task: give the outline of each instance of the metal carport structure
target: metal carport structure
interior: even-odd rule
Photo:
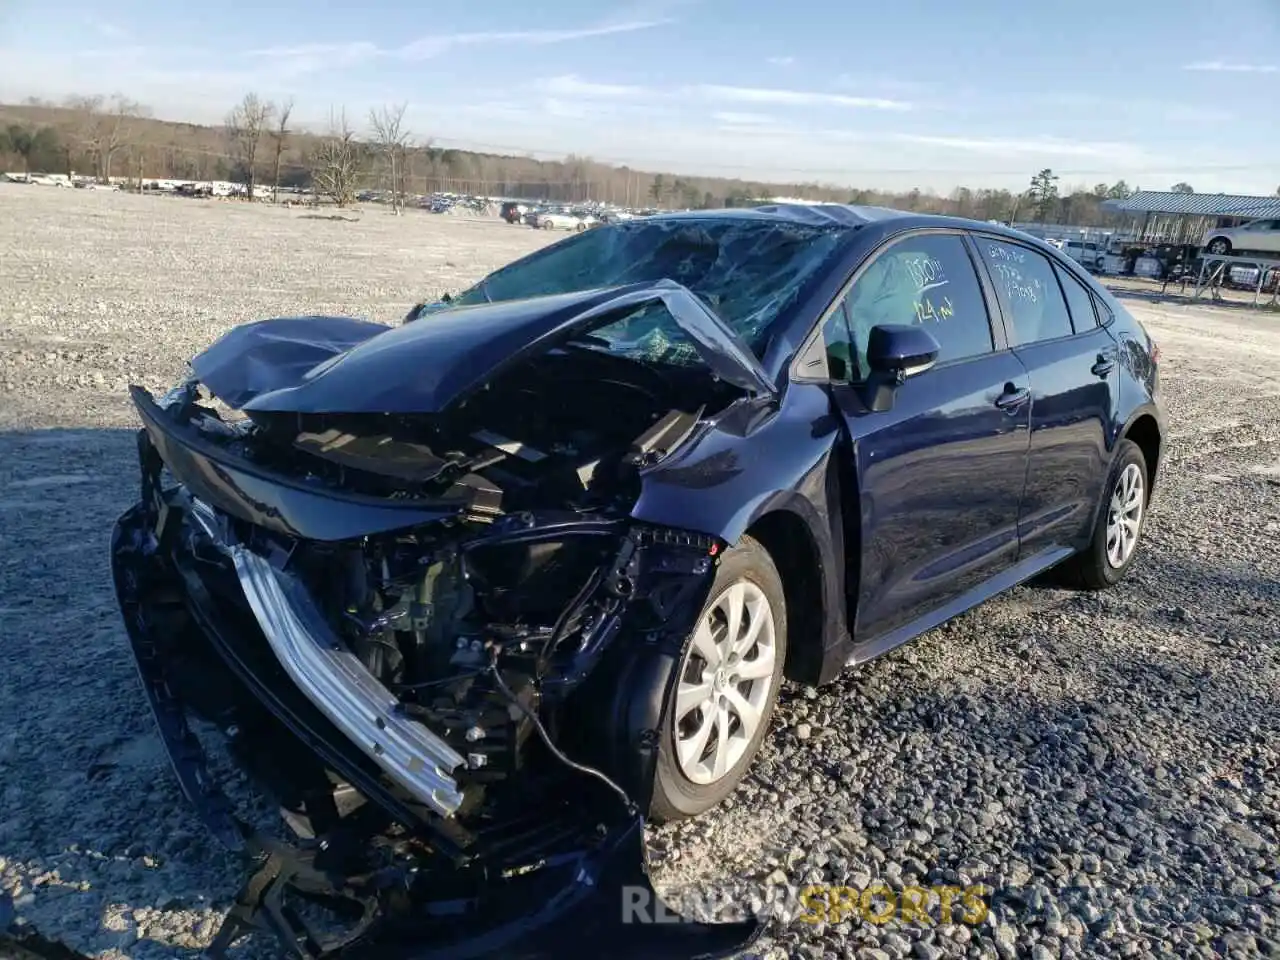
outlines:
[[[1125,198],[1102,201],[1101,208],[1112,213],[1130,216],[1129,233],[1135,241],[1144,243],[1199,246],[1200,240],[1209,229],[1217,227],[1233,227],[1250,220],[1265,218],[1280,218],[1280,197],[1220,194],[1204,194],[1152,191],[1140,191]]]
[[[1197,249],[1193,299],[1197,299],[1207,292],[1215,299],[1221,299],[1220,289],[1224,281],[1249,284],[1252,288],[1254,305],[1258,304],[1268,279],[1280,270],[1280,257],[1258,256],[1212,255],[1199,250],[1201,241],[1210,229],[1234,227],[1251,220],[1280,218],[1280,196],[1266,196],[1140,191],[1126,198],[1104,201],[1100,206],[1110,212],[1131,215],[1130,235],[1139,244],[1180,246]],[[1274,305],[1280,297],[1280,287],[1269,301]],[[1181,285],[1184,289],[1191,276],[1184,274]]]

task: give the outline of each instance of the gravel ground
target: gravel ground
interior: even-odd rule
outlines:
[[[1034,587],[1019,589],[820,690],[788,689],[756,770],[723,808],[695,822],[651,833],[656,880],[671,900],[697,912],[699,892],[741,893],[814,884],[851,887],[988,883],[1002,903],[980,923],[911,922],[867,923],[860,911],[809,924],[784,910],[759,947],[766,956],[837,957],[1280,956],[1280,327],[1274,314],[1130,301],[1161,345],[1172,436],[1141,560],[1123,585],[1098,596]],[[111,521],[136,496],[127,382],[169,386],[190,354],[235,323],[280,313],[339,312],[395,322],[415,299],[458,286],[549,239],[527,228],[425,215],[364,211],[356,222],[315,219],[295,210],[0,185],[0,607],[5,655],[0,684],[0,927],[8,906],[44,936],[95,957],[185,957],[209,941],[241,876],[182,804],[137,685],[110,587],[105,553]]]

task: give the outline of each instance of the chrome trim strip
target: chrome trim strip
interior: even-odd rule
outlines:
[[[424,726],[404,716],[396,697],[364,668],[363,664],[337,639],[307,594],[302,584],[241,544],[226,547],[234,562],[243,591],[267,640],[284,669],[312,703],[389,776],[418,799],[447,817],[461,805],[462,794],[450,772],[464,763],[464,757]]]

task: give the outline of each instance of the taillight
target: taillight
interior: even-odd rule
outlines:
[[[1153,339],[1150,342],[1150,352],[1152,363],[1157,364],[1160,362],[1161,352],[1157,343]]]

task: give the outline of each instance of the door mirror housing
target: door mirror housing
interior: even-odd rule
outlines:
[[[876,325],[869,332],[867,359],[871,374],[864,386],[864,401],[871,412],[883,412],[892,408],[895,391],[907,378],[926,371],[934,365],[940,352],[940,345],[928,330],[918,324]]]
[[[870,329],[867,352],[868,364],[871,370],[893,378],[899,383],[909,377],[926,371],[936,363],[940,348],[938,341],[922,326],[917,324],[905,325],[878,325]]]

